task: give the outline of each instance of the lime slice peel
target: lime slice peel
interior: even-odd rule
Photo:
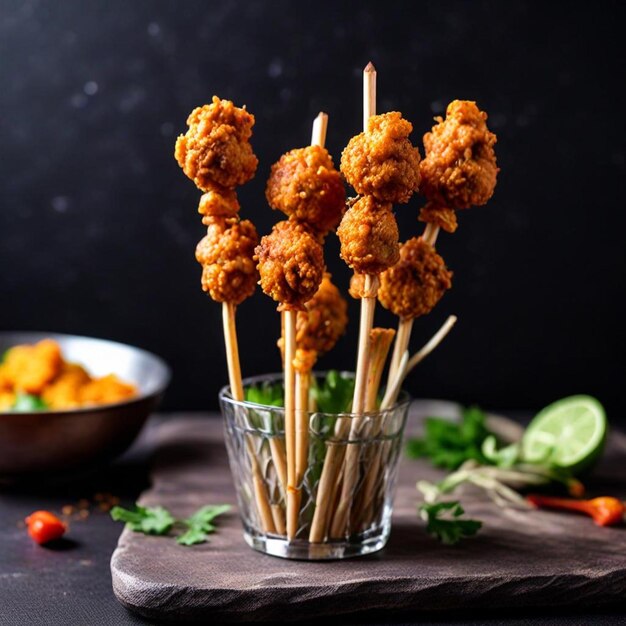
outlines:
[[[606,414],[600,402],[589,395],[576,395],[559,400],[540,411],[531,422],[525,432],[522,441],[523,456],[529,462],[546,461],[554,466],[574,471],[582,471],[591,465],[601,454],[606,436],[607,428]]]

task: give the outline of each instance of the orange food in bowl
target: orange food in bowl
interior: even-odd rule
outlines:
[[[45,339],[33,345],[21,345],[15,346],[7,351],[0,366],[0,411],[12,410],[20,394],[34,396],[42,403],[42,407],[52,410],[63,410],[103,404],[108,404],[127,400],[137,395],[137,388],[132,384],[122,381],[114,373],[100,378],[94,378],[79,364],[66,362],[63,358],[60,347],[56,342],[50,339]]]

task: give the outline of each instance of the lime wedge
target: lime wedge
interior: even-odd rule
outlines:
[[[540,411],[527,428],[522,439],[522,447],[523,457],[529,462],[545,462],[557,467],[565,468],[575,473],[585,470],[599,457],[603,450],[607,429],[607,423],[604,409],[600,402],[591,396],[577,395],[558,400]]]

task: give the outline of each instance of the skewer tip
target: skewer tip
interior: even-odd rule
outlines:
[[[328,121],[328,114],[322,111],[320,111],[314,120],[312,130],[311,145],[318,145],[324,147],[325,143]]]
[[[363,71],[366,72],[371,73],[371,72],[375,73],[376,71],[376,69],[372,62],[370,60],[366,66]]]

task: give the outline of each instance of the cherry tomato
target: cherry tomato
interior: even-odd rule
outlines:
[[[42,511],[40,510],[33,513],[25,519],[30,537],[37,543],[41,545],[60,538],[66,531],[66,525],[57,517],[48,511]]]

